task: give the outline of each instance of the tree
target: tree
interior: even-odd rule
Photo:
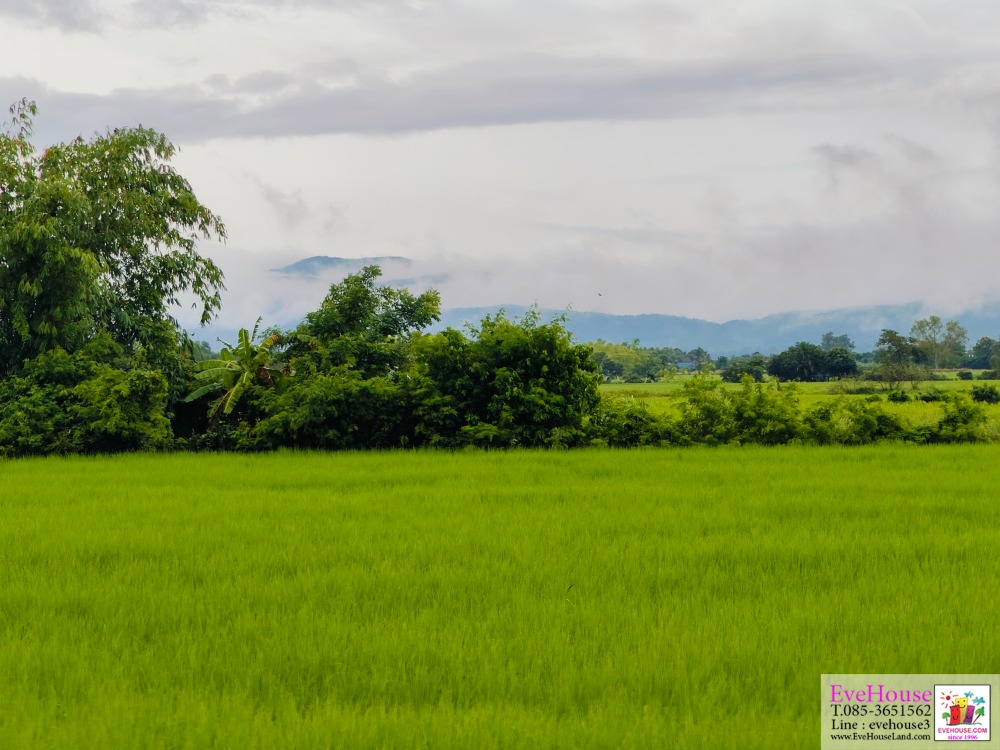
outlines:
[[[915,321],[910,332],[911,337],[924,353],[929,364],[935,369],[959,364],[964,354],[968,337],[966,329],[954,320],[943,323],[940,317],[933,315],[926,319]]]
[[[873,371],[874,376],[890,388],[894,388],[907,379],[913,383],[926,378],[927,374],[925,350],[918,345],[915,339],[902,336],[892,329],[883,329],[877,344],[877,364]]]
[[[962,363],[964,367],[975,369],[987,369],[992,367],[991,361],[998,350],[997,347],[998,341],[990,337],[981,337],[975,344],[968,353],[966,358]]]
[[[176,325],[169,312],[182,293],[193,293],[200,305],[202,323],[208,322],[219,306],[223,286],[221,269],[194,249],[199,238],[226,237],[222,221],[197,200],[189,183],[168,164],[177,150],[163,134],[141,127],[110,130],[103,135],[53,145],[38,154],[30,139],[37,106],[24,99],[10,108],[12,118],[0,135],[0,373],[11,373],[27,359],[60,346],[72,353],[102,330],[127,350],[138,344],[153,349],[177,349]]]
[[[289,446],[326,449],[395,448],[419,444],[420,438],[415,434],[412,402],[423,379],[414,376],[411,349],[418,332],[439,319],[441,299],[435,290],[414,295],[407,290],[378,285],[381,269],[371,265],[331,286],[325,300],[295,330],[285,336],[284,355],[296,374],[283,388],[263,390],[256,405],[264,416],[253,431],[261,447]]]
[[[796,380],[804,382],[812,382],[826,379],[826,361],[825,352],[818,346],[805,342],[799,342],[779,354],[772,357],[767,366],[768,373],[783,380]]]
[[[832,331],[828,331],[822,335],[820,347],[825,351],[831,351],[837,349],[844,349],[851,353],[855,348],[855,344],[847,334],[838,335],[834,335]]]
[[[857,373],[857,362],[847,349],[839,348],[828,351],[807,342],[800,342],[772,357],[767,367],[768,373],[783,380],[796,380],[804,382],[814,382],[826,380],[832,377],[844,377]]]
[[[415,297],[409,290],[377,285],[382,270],[377,266],[367,266],[332,286],[319,309],[308,314],[303,322],[287,338],[286,355],[297,370],[295,359],[309,359],[321,372],[344,364],[356,370],[366,379],[398,369],[405,363],[408,336],[423,329],[440,319],[440,294],[432,289]]]
[[[721,377],[724,382],[737,383],[741,382],[743,375],[748,375],[757,382],[763,382],[765,374],[765,362],[760,353],[748,356],[736,357],[729,360],[722,372]]]

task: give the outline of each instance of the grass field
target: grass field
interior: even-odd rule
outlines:
[[[475,453],[286,454],[251,456],[180,455],[0,462],[0,746],[12,748],[566,748],[573,747],[804,748],[819,747],[819,680],[826,673],[1000,673],[1000,632],[993,616],[1000,592],[999,448],[988,445],[938,448],[886,445],[860,449],[813,448]]]
[[[941,418],[942,408],[939,402],[926,403],[916,399],[919,394],[937,391],[945,393],[970,393],[973,386],[991,385],[1000,386],[996,381],[960,381],[953,372],[940,373],[946,379],[922,382],[916,390],[907,383],[902,384],[902,391],[914,399],[906,403],[894,403],[887,401],[886,394],[877,383],[860,383],[848,385],[865,385],[875,390],[874,394],[837,394],[837,384],[829,382],[782,384],[782,388],[795,388],[800,409],[808,409],[838,398],[864,400],[877,395],[886,411],[904,418],[914,425],[931,424]],[[629,396],[637,399],[655,414],[677,414],[683,386],[690,376],[680,376],[666,382],[630,384],[625,383],[601,385],[601,392],[605,395]],[[1000,431],[1000,404],[983,404],[988,421],[994,431]],[[738,390],[742,387],[738,384],[723,384],[726,389]]]

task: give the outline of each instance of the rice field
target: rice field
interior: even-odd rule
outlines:
[[[123,456],[0,462],[0,746],[15,748],[568,748],[819,748],[819,685],[821,673],[1000,673],[1000,634],[993,613],[1000,596],[1000,512],[996,498],[1000,449],[991,445],[928,447],[883,445],[869,448],[763,448],[617,451]]]
[[[937,391],[945,394],[960,393],[969,393],[972,387],[978,385],[1000,385],[997,381],[959,381],[953,372],[944,372],[941,380],[922,382],[916,390],[908,383],[902,384],[902,391],[914,400],[904,403],[893,403],[886,400],[886,394],[877,383],[861,383],[875,389],[875,394],[838,394],[836,382],[804,383],[781,383],[782,389],[794,388],[800,409],[809,409],[838,398],[864,400],[877,397],[886,411],[903,418],[915,426],[934,423],[941,418],[942,410],[940,402],[924,402],[917,399],[918,395]],[[645,405],[651,413],[676,415],[684,384],[690,376],[680,376],[667,382],[630,384],[624,383],[601,385],[601,393],[607,396],[626,396],[635,398]],[[982,404],[993,431],[1000,431],[1000,404]],[[726,389],[739,390],[740,384],[722,384]]]

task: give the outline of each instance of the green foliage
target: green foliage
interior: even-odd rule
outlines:
[[[13,456],[78,453],[103,453],[167,448],[170,443],[170,425],[164,414],[168,384],[162,374],[149,368],[141,357],[126,358],[119,346],[102,335],[72,355],[57,347],[27,362],[19,373],[0,382],[0,455]]]
[[[830,402],[821,404],[807,411],[803,416],[803,439],[808,442],[823,445],[864,445],[886,440],[902,440],[908,437],[907,429],[899,418],[884,411],[879,404],[872,402],[858,402],[843,397]]]
[[[886,397],[889,402],[896,403],[906,403],[911,400],[910,396],[901,391],[893,390],[888,393]]]
[[[995,385],[973,385],[971,391],[971,397],[973,401],[981,403],[993,404],[1000,403],[1000,392]]]
[[[682,389],[681,416],[675,427],[685,443],[715,445],[738,443],[773,445],[797,441],[800,428],[800,419],[795,389],[786,387],[780,391],[776,386],[766,387],[748,375],[742,377],[740,390],[734,391],[724,388],[720,382],[704,375],[698,375],[689,380]]]
[[[755,382],[763,382],[765,376],[766,366],[763,357],[758,354],[748,356],[731,358],[727,363],[721,374],[722,381],[732,383],[740,383],[744,375],[749,375]]]
[[[634,447],[649,445],[669,445],[677,442],[674,425],[665,418],[651,413],[644,403],[632,396],[611,396],[602,398],[598,406],[591,415],[587,428],[590,439],[590,445],[619,448]]]
[[[259,317],[251,334],[245,327],[238,332],[238,345],[224,343],[219,359],[197,361],[195,380],[204,383],[185,398],[185,402],[191,402],[211,393],[221,390],[221,394],[210,406],[210,422],[216,426],[222,417],[231,415],[243,395],[254,385],[276,387],[288,371],[276,363],[272,351],[281,341],[281,336],[278,332],[271,333],[257,344],[256,340],[261,319]]]
[[[995,339],[988,337],[981,337],[969,351],[965,359],[961,365],[971,369],[986,369],[993,366],[992,361],[998,351],[998,343]]]
[[[870,377],[881,382],[889,389],[896,389],[903,381],[908,381],[914,386],[930,377],[930,372],[925,365],[927,353],[915,338],[905,337],[890,329],[884,329],[877,342],[876,365],[869,373]]]
[[[704,375],[697,375],[684,384],[682,393],[684,401],[681,407],[681,416],[678,426],[683,439],[688,443],[716,445],[734,442],[737,437],[736,419],[732,402],[727,392],[718,381]]]
[[[820,347],[825,351],[832,351],[836,349],[842,349],[848,352],[853,352],[855,348],[855,344],[847,334],[838,335],[834,335],[832,331],[828,331],[822,335]]]
[[[223,273],[194,250],[199,237],[226,236],[221,220],[198,202],[188,182],[168,164],[177,151],[164,135],[141,127],[114,130],[86,141],[81,138],[37,152],[29,139],[35,106],[25,101],[12,108],[13,122],[0,135],[0,374],[16,370],[24,360],[60,346],[73,353],[99,332],[106,332],[126,349],[140,343],[150,349],[162,344],[177,345],[169,310],[182,292],[192,292],[202,305],[202,322],[207,322],[219,305]]]
[[[924,359],[935,369],[957,365],[965,357],[965,345],[967,341],[967,331],[955,320],[945,323],[937,316],[932,315],[927,319],[915,321],[910,332],[912,339],[924,354]]]
[[[290,447],[320,449],[369,449],[406,447],[412,443],[406,431],[408,406],[404,393],[397,384],[382,377],[362,378],[361,374],[344,364],[324,372],[313,369],[297,373],[285,389],[262,392],[257,406],[266,414],[254,430],[255,446],[262,448]]]
[[[780,390],[775,387],[769,388],[755,381],[748,375],[742,379],[742,387],[740,391],[731,395],[733,405],[735,426],[740,442],[767,445],[787,444],[797,440],[800,429],[800,420],[797,395],[793,387],[786,387]]]
[[[620,378],[627,383],[656,382],[670,377],[678,371],[678,364],[684,362],[691,363],[698,366],[710,360],[709,354],[700,348],[688,352],[672,347],[641,347],[637,340],[630,343],[613,344],[600,339],[590,344],[593,350],[592,356],[601,375],[607,380]]]
[[[597,391],[599,377],[589,347],[574,344],[560,319],[542,325],[536,311],[531,311],[519,320],[508,320],[503,313],[485,318],[469,340],[452,330],[422,338],[414,345],[418,380],[413,389],[418,395],[416,432],[432,443],[458,445],[467,444],[487,447],[542,446],[560,447],[586,442],[585,422],[601,401]]]
[[[835,378],[852,376],[858,374],[858,366],[856,361],[847,349],[837,348],[828,351],[807,342],[800,342],[771,358],[767,366],[767,372],[773,376],[788,381],[815,382]]]
[[[440,318],[440,296],[435,290],[415,296],[407,290],[377,285],[381,270],[376,266],[368,266],[331,287],[319,309],[307,315],[304,322],[287,337],[286,356],[295,368],[304,367],[307,360],[321,372],[345,365],[359,372],[362,378],[385,376],[406,366],[408,355],[408,339],[413,332],[422,330]]]
[[[973,372],[966,370],[962,370],[957,373],[957,378],[960,380],[969,381],[973,380]]]
[[[982,439],[981,430],[986,421],[986,417],[982,406],[965,397],[956,397],[943,402],[943,414],[937,425],[935,432],[928,436],[928,442],[976,442]]]
[[[262,392],[256,404],[263,415],[253,434],[256,446],[270,448],[284,446],[305,448],[346,449],[402,447],[431,442],[431,435],[420,434],[413,425],[421,418],[415,414],[414,394],[419,393],[420,378],[414,378],[411,341],[419,331],[436,321],[440,314],[440,296],[433,290],[414,297],[410,292],[376,284],[382,270],[371,265],[333,285],[318,310],[307,315],[305,321],[284,339],[284,353],[295,376],[287,380],[280,389]]]

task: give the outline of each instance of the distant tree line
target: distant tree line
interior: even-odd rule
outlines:
[[[702,348],[686,351],[672,347],[642,347],[637,340],[615,344],[599,339],[590,343],[598,370],[606,381],[615,381],[627,383],[644,383],[655,382],[670,378],[683,371],[700,369],[703,365],[711,363],[711,356]]]

